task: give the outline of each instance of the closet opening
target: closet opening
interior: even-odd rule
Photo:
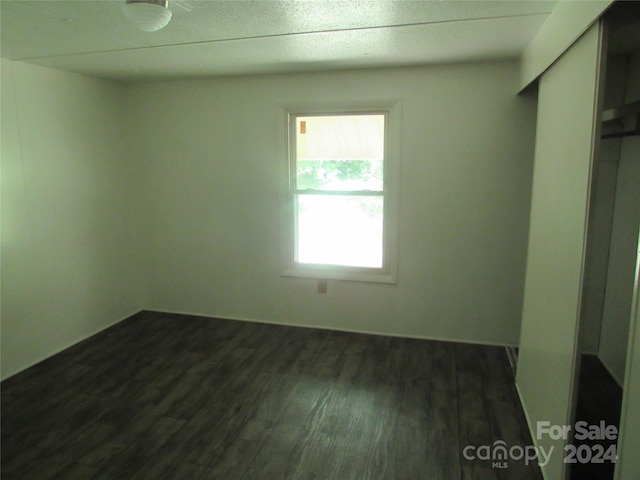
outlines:
[[[640,27],[640,4],[636,2],[617,2],[605,16],[608,29],[606,64],[601,131],[593,175],[593,194],[590,214],[583,294],[583,305],[580,327],[581,356],[574,425],[613,426],[619,431],[621,407],[633,296],[634,278],[640,226],[640,105]],[[581,435],[574,435],[573,446],[577,454],[570,468],[570,478],[577,480],[606,480],[614,478],[615,462],[609,461],[612,455],[615,461],[616,439],[583,439]],[[600,453],[600,448],[605,461],[582,461],[579,452],[587,452],[591,458]]]

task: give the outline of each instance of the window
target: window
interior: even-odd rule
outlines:
[[[394,281],[392,205],[392,174],[389,143],[390,109],[381,110],[311,113],[289,113],[289,178],[291,209],[291,247],[288,274],[313,277],[388,282]]]

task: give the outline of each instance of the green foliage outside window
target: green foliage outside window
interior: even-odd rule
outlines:
[[[297,165],[297,189],[302,190],[308,189],[323,190],[365,190],[380,191],[383,187],[383,161],[357,160],[298,160]]]

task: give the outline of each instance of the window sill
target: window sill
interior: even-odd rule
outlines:
[[[395,275],[383,270],[355,268],[342,267],[319,265],[295,265],[285,270],[281,275],[285,277],[310,278],[316,279],[337,280],[376,283],[397,284],[397,279]]]

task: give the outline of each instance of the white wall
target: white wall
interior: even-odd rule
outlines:
[[[490,343],[517,344],[525,257],[535,114],[534,99],[512,96],[519,75],[515,62],[408,69],[236,78],[194,82],[170,82],[129,86],[2,60],[2,374],[4,378],[143,308],[381,333]],[[282,103],[370,101],[378,98],[402,101],[399,282],[391,285],[330,281],[328,295],[316,294],[316,281],[281,277],[281,222],[286,168]]]
[[[126,92],[122,85],[38,67],[2,60],[2,140],[1,144],[2,174],[2,378],[7,377],[139,310],[140,306],[136,285],[133,225],[128,194],[135,185],[131,180],[128,147],[125,136]]]
[[[137,200],[141,208],[142,260],[146,275],[145,308],[362,331],[488,343],[517,344],[523,285],[535,120],[535,100],[512,95],[518,84],[518,68],[515,62],[422,68],[290,75],[142,84],[129,87],[131,127],[134,135],[133,156],[138,169]],[[314,280],[281,277],[281,225],[286,189],[286,171],[283,104],[311,102],[357,102],[379,99],[402,100],[399,257],[399,284],[389,285],[330,281],[327,295],[317,294]]]
[[[626,354],[634,281],[634,271],[638,238],[638,230],[640,226],[640,136],[624,137],[621,141],[611,237],[611,245],[609,257],[605,299],[603,309],[599,351],[599,357],[621,386],[624,381]],[[631,56],[628,61],[625,101],[627,103],[640,100],[640,50]]]

